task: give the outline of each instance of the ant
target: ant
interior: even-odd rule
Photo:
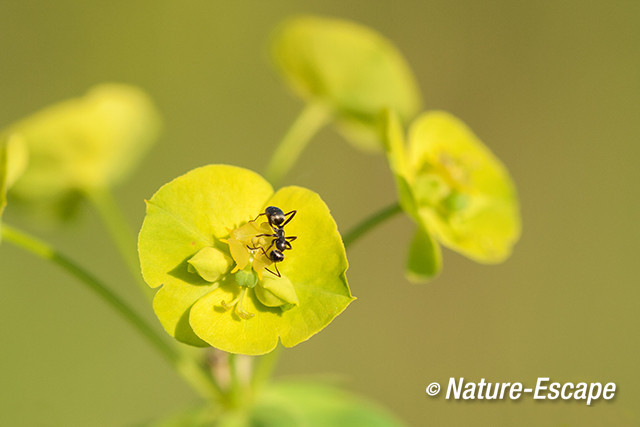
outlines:
[[[290,222],[297,212],[295,209],[285,214],[280,208],[273,206],[268,206],[265,210],[265,212],[258,215],[254,220],[255,222],[260,216],[264,215],[267,216],[268,221],[271,226],[281,229]],[[285,218],[290,215],[288,219]]]
[[[274,233],[272,234],[259,234],[254,237],[274,237],[266,250],[262,246],[260,248],[265,256],[274,263],[275,273],[265,267],[266,270],[280,278],[281,276],[276,263],[284,261],[284,256],[283,251],[292,249],[290,242],[298,238],[295,236],[285,236],[284,226],[290,222],[297,212],[296,209],[285,214],[280,208],[274,206],[270,206],[265,209],[265,212],[258,215],[254,220],[263,215],[267,216],[268,221]],[[253,250],[258,249],[258,247],[247,247]],[[275,245],[275,249],[268,251]]]

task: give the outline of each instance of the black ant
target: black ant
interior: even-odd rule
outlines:
[[[260,216],[264,215],[267,216],[268,221],[271,226],[281,229],[290,222],[297,212],[295,209],[285,214],[280,208],[274,206],[270,206],[265,209],[265,212],[258,215],[254,220],[255,222]],[[285,218],[290,215],[288,219]]]
[[[270,225],[274,233],[272,234],[259,234],[254,237],[274,237],[266,250],[262,246],[260,248],[265,256],[274,263],[275,273],[265,267],[266,270],[280,278],[281,276],[276,263],[284,261],[284,256],[283,251],[292,249],[290,242],[298,238],[295,236],[291,236],[285,237],[284,226],[289,223],[296,213],[296,209],[285,214],[280,208],[274,206],[270,206],[265,209],[265,212],[258,215],[254,221],[263,215],[267,216]],[[247,247],[253,250],[258,249],[258,247]],[[275,245],[275,249],[268,251]]]

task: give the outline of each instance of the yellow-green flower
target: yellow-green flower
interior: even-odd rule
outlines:
[[[271,51],[275,62],[289,86],[299,95],[310,103],[322,106],[337,120],[339,129],[350,142],[365,150],[381,150],[382,144],[379,137],[380,113],[386,108],[394,109],[405,124],[416,115],[421,102],[419,90],[411,70],[403,56],[391,42],[374,30],[350,21],[312,16],[300,16],[286,20],[279,28],[274,37]]]
[[[434,239],[446,246],[478,262],[485,263],[499,263],[507,258],[520,234],[520,215],[515,187],[505,167],[463,122],[448,113],[440,111],[430,111],[419,116],[410,127],[407,147],[399,121],[389,114],[386,132],[388,158],[396,179],[400,202],[403,208],[417,223],[419,228],[411,246],[409,261],[409,277],[418,280],[424,280],[437,273],[440,263],[440,253]]]
[[[92,88],[85,96],[67,100],[48,107],[8,127],[4,133],[20,133],[29,151],[29,165],[21,179],[17,181],[13,190],[21,199],[50,203],[58,203],[78,193],[86,193],[106,188],[121,181],[141,158],[158,136],[160,124],[158,112],[148,96],[136,87],[119,84],[104,84]]]
[[[300,187],[285,187],[274,193],[270,185],[260,176],[245,169],[223,165],[210,165],[193,170],[165,185],[147,202],[147,213],[139,237],[139,251],[143,277],[152,288],[160,287],[154,299],[154,310],[167,332],[182,342],[198,346],[210,345],[228,352],[256,355],[272,351],[280,340],[288,348],[304,341],[325,327],[353,301],[345,276],[348,264],[341,237],[327,207],[316,193]],[[284,210],[297,210],[297,215],[285,228],[286,235],[298,237],[277,266],[281,278],[265,270],[274,270],[273,262],[265,257],[274,237],[261,235],[274,233],[264,216],[258,217],[268,206],[277,206]]]

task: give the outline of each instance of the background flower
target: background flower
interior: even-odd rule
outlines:
[[[385,108],[393,108],[404,122],[408,122],[418,111],[420,104],[420,93],[410,68],[401,54],[393,44],[374,30],[359,24],[345,20],[307,16],[286,19],[275,34],[272,45],[272,55],[285,80],[294,91],[310,103],[317,103],[330,110],[337,120],[339,128],[349,141],[366,150],[380,150],[382,146],[378,132],[380,112]]]
[[[408,271],[409,277],[417,281],[428,279],[437,273],[440,267],[440,253],[433,239],[454,250],[478,262],[487,263],[500,263],[510,255],[512,247],[520,236],[520,219],[518,202],[515,187],[505,167],[463,122],[448,113],[440,111],[431,111],[421,115],[411,124],[408,144],[405,148],[403,132],[397,119],[391,114],[387,114],[387,155],[396,180],[400,202],[404,210],[417,222],[419,227],[410,248]]]
[[[109,187],[119,182],[128,174],[156,140],[159,133],[160,123],[159,114],[149,97],[138,87],[120,84],[103,84],[91,88],[85,96],[67,100],[48,107],[8,127],[7,132],[17,132],[22,136],[29,150],[29,165],[21,179],[16,183],[14,191],[17,196],[27,201],[62,204],[73,201],[78,193],[83,194]]]

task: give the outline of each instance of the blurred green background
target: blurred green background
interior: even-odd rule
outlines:
[[[413,67],[423,92],[426,108],[446,109],[461,117],[508,166],[519,188],[525,233],[506,264],[487,268],[445,250],[443,274],[429,285],[413,286],[403,279],[404,258],[414,225],[399,216],[351,247],[348,278],[357,301],[320,334],[283,354],[276,375],[338,378],[343,385],[383,404],[410,425],[551,426],[639,425],[640,421],[639,317],[640,285],[638,270],[640,201],[637,187],[640,125],[640,3],[636,1],[415,1],[411,2],[329,1],[222,2],[206,1],[4,1],[0,2],[0,128],[48,104],[84,93],[90,85],[111,80],[139,85],[151,94],[165,117],[163,137],[128,182],[115,191],[136,231],[144,215],[144,201],[162,184],[192,168],[209,163],[229,163],[261,171],[276,144],[303,105],[283,85],[269,63],[266,47],[271,29],[287,15],[304,12],[348,18],[373,27],[395,42]],[[0,246],[0,338],[0,425],[129,425],[167,415],[196,401],[196,396],[152,349],[106,306],[66,274],[9,245]],[[395,200],[395,188],[383,157],[358,153],[330,128],[317,135],[286,182],[308,187],[322,194],[343,232],[371,212]],[[541,375],[557,381],[617,382],[617,398],[587,407],[583,402],[545,401],[459,402],[427,397],[424,389],[432,380],[445,384],[450,377],[492,381],[520,381],[531,387]],[[105,278],[155,322],[151,309],[143,303],[95,213],[85,208],[78,223],[59,228],[27,219],[23,211],[9,205],[5,220],[46,238]]]

